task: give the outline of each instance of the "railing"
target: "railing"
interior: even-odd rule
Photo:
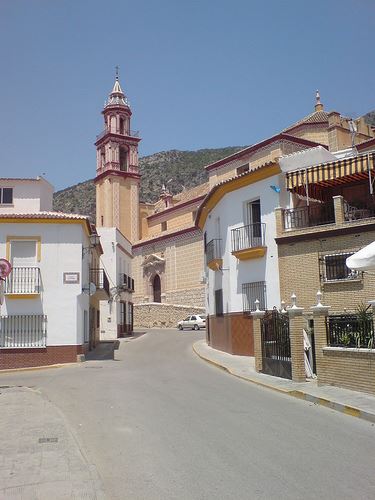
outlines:
[[[122,135],[128,137],[135,137],[139,138],[141,132],[132,130],[125,132],[121,133],[118,131],[113,131],[109,129],[104,129],[101,133],[96,136],[96,139],[97,141],[104,137],[107,133],[110,133],[118,135]]]
[[[243,310],[243,311],[248,313],[256,309],[255,304],[255,300],[259,300],[259,306],[260,310],[267,310],[266,289],[266,285],[265,281],[261,281],[257,282],[246,283],[242,284]]]
[[[40,293],[40,287],[41,283],[40,274],[40,269],[37,267],[14,267],[9,275],[6,279],[5,286],[5,293],[10,294],[33,294]]]
[[[129,276],[126,274],[121,274],[120,277],[120,284],[124,290],[127,290],[131,292],[134,292],[134,279],[133,279]]]
[[[90,269],[90,281],[94,283],[98,290],[99,289],[103,289],[108,293],[106,294],[110,295],[109,282],[106,273],[103,269]]]
[[[265,242],[265,223],[256,223],[236,228],[231,230],[232,248],[232,252],[234,252],[250,248],[264,246]]]
[[[305,207],[290,209],[284,209],[284,229],[292,229],[308,227],[334,223],[335,219],[333,200],[327,203],[310,205]]]
[[[206,251],[206,263],[208,263],[216,259],[220,259],[222,258],[221,249],[221,239],[213,239],[207,243],[205,251]]]
[[[138,174],[139,170],[138,166],[132,165],[128,165],[125,169],[121,167],[119,162],[115,162],[113,161],[111,162],[107,162],[104,166],[100,166],[96,171],[96,175],[99,175],[108,170],[113,170],[123,172],[134,173]]]
[[[346,202],[344,202],[344,208],[345,220],[347,221],[358,220],[368,218],[375,217],[375,207],[358,208],[350,205]]]
[[[0,348],[46,347],[47,329],[47,316],[43,315],[16,315],[12,316],[0,316]]]
[[[327,341],[329,346],[334,347],[374,348],[374,330],[373,315],[370,313],[360,313],[360,314],[328,316],[326,321],[327,333]]]

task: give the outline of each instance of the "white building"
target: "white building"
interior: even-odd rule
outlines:
[[[132,295],[134,291],[134,280],[132,277],[132,251],[131,244],[122,234],[119,230],[114,227],[100,227],[98,230],[104,254],[101,258],[102,265],[109,277],[111,295],[110,300],[101,301],[100,306],[100,338],[104,340],[118,338],[133,331],[133,306]]]
[[[5,258],[12,263],[12,271],[5,283],[5,299],[0,311],[0,368],[14,368],[26,366],[36,366],[77,361],[77,356],[81,356],[98,341],[99,311],[99,300],[109,297],[109,284],[104,270],[99,268],[99,260],[102,249],[96,234],[87,217],[73,214],[65,214],[51,211],[53,187],[42,178],[34,179],[0,179],[0,258]],[[31,208],[27,212],[27,202]]]

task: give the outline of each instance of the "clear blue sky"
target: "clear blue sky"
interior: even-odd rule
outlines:
[[[104,100],[113,85],[115,64],[119,64],[121,85],[130,99],[133,112],[132,128],[141,130],[140,156],[171,149],[194,150],[200,148],[250,144],[270,136],[313,110],[315,89],[319,89],[326,109],[357,116],[375,109],[375,71],[373,46],[375,19],[375,0],[369,0],[85,0],[0,0],[0,54],[1,68],[0,91],[0,176],[33,177],[44,172],[57,190],[95,176],[95,137],[103,128],[101,112]]]

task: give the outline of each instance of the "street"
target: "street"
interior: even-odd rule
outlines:
[[[192,351],[193,342],[205,336],[204,331],[151,330],[136,338],[123,341],[117,361],[104,354],[84,363],[55,369],[0,374],[0,385],[30,387],[36,389],[62,413],[89,462],[95,467],[103,486],[105,497],[110,500],[197,500],[226,499],[242,500],[257,499],[373,499],[375,494],[374,462],[375,428],[371,423],[344,415],[329,409],[282,395],[238,379],[198,358]],[[7,413],[4,407],[0,419],[4,423]]]

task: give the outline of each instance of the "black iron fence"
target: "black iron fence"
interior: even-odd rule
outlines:
[[[231,230],[232,253],[238,251],[255,247],[264,246],[265,242],[265,223],[255,223],[248,225],[243,226]]]
[[[0,316],[0,348],[45,347],[46,345],[47,333],[47,315],[12,315],[10,316]]]
[[[221,249],[221,239],[213,239],[207,243],[205,251],[206,251],[206,263],[208,263],[216,259],[220,259],[222,258]]]
[[[358,220],[362,219],[375,217],[375,207],[370,205],[370,201],[367,202],[369,203],[365,203],[365,206],[361,207],[352,206],[345,202],[344,207],[344,213],[346,221]]]
[[[104,289],[110,296],[110,291],[109,282],[108,278],[104,269],[96,268],[98,269],[90,269],[90,281],[94,283],[97,289]]]
[[[359,314],[339,315],[328,316],[326,320],[327,334],[327,341],[329,346],[334,347],[370,348],[374,348],[374,326],[372,313],[366,313],[364,312]]]
[[[333,223],[335,222],[335,218],[333,201],[320,204],[316,204],[298,208],[288,209],[284,209],[284,229],[292,229],[315,226]]]
[[[5,286],[5,293],[12,294],[28,294],[39,293],[41,284],[40,273],[40,268],[32,266],[34,267],[14,267],[9,275],[6,279]]]

